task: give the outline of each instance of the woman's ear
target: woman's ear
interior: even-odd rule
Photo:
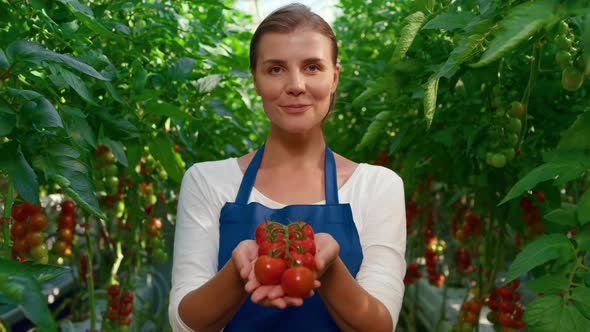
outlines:
[[[341,65],[338,63],[337,63],[334,68],[334,72],[332,89],[332,93],[335,93],[336,90],[338,85],[339,80],[339,76],[341,69]]]

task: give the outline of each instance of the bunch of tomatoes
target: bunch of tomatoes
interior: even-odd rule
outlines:
[[[458,323],[453,327],[453,331],[460,332],[471,332],[474,326],[478,323],[480,313],[482,306],[482,302],[479,300],[474,298],[466,301],[462,304],[460,309]]]
[[[58,239],[55,243],[53,248],[57,255],[61,257],[72,256],[72,244],[74,236],[77,215],[76,212],[76,204],[71,200],[66,200],[61,205],[61,211],[58,220],[58,228],[57,233]]]
[[[313,229],[308,223],[301,221],[293,222],[286,226],[277,222],[269,221],[264,221],[257,226],[255,233],[255,239],[258,246],[258,258],[255,264],[255,277],[263,285],[280,285],[288,296],[302,298],[308,295],[313,288],[315,278],[314,273],[316,269],[315,258],[316,249]]]
[[[516,150],[522,129],[522,119],[525,113],[524,106],[520,101],[513,101],[509,106],[505,116],[502,111],[495,114],[500,117],[500,121],[499,125],[493,125],[490,129],[490,135],[493,137],[499,137],[502,139],[491,139],[485,159],[487,165],[497,168],[503,168],[506,164],[514,159],[516,155]]]
[[[163,224],[161,219],[156,217],[152,217],[148,222],[146,226],[146,230],[149,247],[151,248],[151,256],[154,262],[158,263],[162,263],[168,260],[168,255],[165,249],[165,241],[162,235],[161,230]]]
[[[565,21],[561,21],[558,25],[557,34],[554,40],[554,44],[558,50],[555,55],[555,60],[562,70],[562,88],[568,91],[577,91],[582,85],[584,80],[584,76],[590,74],[590,66],[588,65],[588,61],[580,50],[580,47],[575,47],[575,36],[573,32]]]
[[[23,203],[14,205],[11,212],[12,218],[14,221],[10,227],[10,231],[13,242],[12,251],[12,255],[20,260],[26,260],[25,254],[29,253],[33,260],[37,263],[48,264],[48,249],[44,242],[46,237],[42,232],[47,224],[47,218],[43,212],[41,206],[32,204],[26,201]]]
[[[491,322],[502,326],[502,331],[511,332],[525,328],[525,324],[522,319],[523,311],[524,311],[522,305],[519,301],[521,296],[518,291],[519,283],[517,279],[505,285],[492,289],[489,297],[487,300],[487,304],[491,311],[488,315],[488,320]]]
[[[122,291],[118,284],[113,284],[108,287],[107,291],[109,298],[106,311],[104,313],[107,323],[103,325],[103,331],[112,331],[117,325],[119,332],[129,331],[129,327],[131,323],[131,315],[133,311],[133,294],[131,291],[127,290]]]

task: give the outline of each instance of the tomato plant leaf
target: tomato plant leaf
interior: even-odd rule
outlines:
[[[196,118],[186,112],[183,111],[178,107],[169,103],[155,100],[151,100],[146,104],[145,109],[147,113],[152,114],[169,117],[175,119],[179,120],[198,121]]]
[[[588,140],[588,132],[590,132],[590,112],[585,112],[580,114],[572,124],[562,135],[563,135],[557,146],[557,151],[564,151],[581,150],[590,149],[590,140]]]
[[[53,74],[62,80],[70,87],[81,97],[86,101],[92,104],[96,104],[89,91],[86,85],[80,77],[69,71],[57,65],[48,65]]]
[[[128,167],[128,160],[124,149],[124,145],[121,142],[113,140],[105,136],[103,136],[99,141],[99,143],[104,145],[108,147],[112,152],[117,161],[124,167]]]
[[[584,193],[580,198],[578,202],[578,219],[580,223],[580,224],[584,225],[590,222],[590,189],[587,189]]]
[[[493,39],[479,61],[471,66],[475,68],[485,66],[497,60],[520,44],[528,39],[544,27],[557,19],[554,13],[554,8],[555,4],[553,0],[540,0],[538,1],[529,1],[518,5],[512,8],[508,14],[499,24],[499,28]]]
[[[187,57],[183,57],[178,61],[167,71],[167,75],[170,79],[177,80],[186,80],[195,67],[195,60]],[[212,76],[221,76],[219,75],[209,75]]]
[[[451,78],[459,68],[461,64],[467,61],[481,52],[482,47],[482,43],[485,38],[483,34],[473,34],[471,35],[465,36],[460,39],[456,47],[454,48],[446,62],[439,67],[431,77],[432,80],[437,78],[444,77]]]
[[[426,23],[422,28],[423,30],[430,29],[441,29],[446,31],[450,31],[459,29],[463,29],[475,16],[475,14],[468,12],[443,12],[443,13],[435,17]]]
[[[16,126],[16,113],[11,109],[9,105],[7,105],[0,101],[0,136],[8,136]]]
[[[356,149],[359,150],[373,143],[379,135],[383,133],[388,121],[392,118],[394,112],[390,111],[383,111],[378,113],[374,120],[369,126],[366,133],[363,136],[360,143],[357,145]]]
[[[420,10],[414,13],[409,15],[405,18],[403,22],[404,26],[401,31],[400,36],[398,40],[390,61],[390,63],[394,63],[403,59],[413,42],[415,38],[417,33],[420,29],[425,20],[425,16]]]
[[[215,88],[221,80],[221,75],[215,74],[211,75],[209,75],[199,78],[196,83],[196,87],[198,88],[201,93],[208,93],[214,90]]]
[[[107,38],[112,40],[116,40],[120,41],[122,38],[108,29],[98,22],[96,20],[93,13],[91,8],[85,5],[80,3],[76,0],[58,0],[65,5],[74,15],[77,19],[89,29],[94,32]]]
[[[9,87],[7,90],[9,93],[15,96],[19,96],[25,98],[26,100],[30,100],[39,98],[43,97],[42,95],[37,92],[32,90],[14,89]]]
[[[439,79],[435,79],[428,81],[424,88],[424,97],[423,101],[424,107],[424,114],[427,124],[428,129],[432,123],[437,104],[436,103],[437,98],[438,88]]]
[[[539,183],[548,180],[557,178],[563,174],[572,173],[580,175],[586,170],[581,164],[574,162],[550,162],[537,167],[532,170],[515,184],[501,201],[498,205],[501,205],[510,200],[521,196],[526,191],[531,189]]]
[[[179,168],[175,160],[173,147],[175,145],[169,137],[164,135],[160,135],[154,139],[149,143],[149,147],[150,151],[154,158],[160,162],[168,174],[169,178],[178,183],[180,183],[182,179],[182,175],[184,171]]]
[[[575,206],[566,207],[557,209],[551,211],[544,216],[544,218],[551,222],[561,225],[573,227],[577,225],[577,217],[576,219],[577,211],[577,207]]]
[[[543,236],[530,243],[516,256],[509,269],[507,275],[507,282],[512,280],[529,271],[535,267],[562,256],[563,257],[574,256],[574,249],[572,244],[568,238],[562,234],[549,234],[544,236]]]
[[[42,283],[53,279],[69,270],[69,269],[60,266],[41,264],[37,264],[30,261],[20,263],[16,261],[0,257],[0,274],[16,274],[24,276],[30,276]]]
[[[39,201],[39,193],[38,195],[39,186],[36,175],[32,168],[24,156],[19,145],[14,140],[0,145],[0,155],[5,156],[12,156],[9,158],[0,158],[0,169],[4,170],[14,182],[17,192],[26,200],[32,203],[37,204]]]
[[[527,325],[527,330],[534,332],[573,331],[585,331],[590,321],[582,315],[576,307],[570,304],[564,304],[563,297],[556,295],[547,295],[535,298],[527,307],[524,313],[523,317]]]
[[[63,124],[60,115],[50,102],[46,98],[42,97],[37,99],[28,101],[22,105],[19,113],[20,119],[23,124],[31,124],[38,128],[48,128],[63,127]]]
[[[560,290],[568,290],[569,286],[569,281],[566,275],[566,271],[563,271],[563,273],[553,274],[545,274],[538,278],[526,282],[526,286],[531,290],[538,293],[544,293],[546,294],[553,293]]]
[[[40,66],[43,61],[50,61],[64,64],[71,68],[98,79],[101,80],[108,80],[92,67],[70,56],[50,51],[45,48],[41,45],[33,42],[20,40],[10,44],[7,49],[7,55],[10,62],[12,63],[16,61],[26,61]]]
[[[0,50],[0,69],[5,69],[9,67],[10,65],[6,56],[5,52],[1,49]]]
[[[576,248],[580,251],[585,252],[590,250],[590,224],[586,224],[580,229],[574,237],[575,242],[576,244]]]
[[[590,319],[590,288],[582,286],[576,287],[572,290],[571,299],[578,310],[588,319]]]

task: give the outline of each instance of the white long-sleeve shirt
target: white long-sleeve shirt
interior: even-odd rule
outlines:
[[[403,298],[404,288],[403,280],[406,268],[405,264],[406,228],[404,191],[402,179],[393,171],[384,167],[361,163],[346,182],[338,189],[339,203],[349,203],[359,236],[364,258],[356,278],[359,285],[384,304],[389,311],[394,322],[397,322]],[[234,202],[243,176],[236,157],[225,160],[199,163],[195,164],[188,169],[183,178],[178,202],[174,246],[174,252],[169,309],[169,320],[174,331],[192,331],[178,316],[178,306],[183,297],[191,291],[200,287],[217,273],[219,242],[219,223],[220,211],[226,202]],[[285,206],[266,197],[254,187],[250,196],[249,202],[258,202],[270,208],[279,209]],[[326,203],[322,201],[315,204]]]

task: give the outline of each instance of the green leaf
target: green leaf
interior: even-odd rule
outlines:
[[[128,167],[128,162],[124,147],[124,146],[121,142],[113,140],[107,137],[104,137],[98,142],[108,147],[112,152],[118,162],[125,167]]]
[[[183,170],[180,169],[175,161],[174,152],[174,142],[167,136],[161,135],[156,137],[153,141],[149,143],[149,150],[156,160],[160,162],[168,174],[169,178],[178,183],[180,183],[182,179]]]
[[[20,112],[24,123],[31,123],[38,128],[64,127],[59,113],[47,99],[42,97],[35,100],[31,100],[22,105]]]
[[[512,263],[507,274],[507,282],[508,282],[514,279],[536,267],[561,256],[565,257],[574,256],[574,249],[572,244],[568,238],[562,234],[550,234],[541,237],[530,243],[518,254]]]
[[[16,274],[26,276],[31,276],[40,283],[43,283],[55,278],[60,275],[70,270],[64,267],[44,264],[37,264],[30,261],[20,263],[14,260],[5,259],[0,257],[0,274]]]
[[[576,243],[576,247],[579,251],[586,252],[590,250],[590,224],[586,224],[580,229],[574,237],[575,243]]]
[[[10,65],[6,56],[6,55],[2,49],[0,49],[0,69],[5,69],[9,67]]]
[[[81,4],[76,0],[58,0],[62,3],[65,4],[79,21],[89,29],[94,32],[107,38],[107,40],[114,40],[119,42],[122,41],[122,38],[105,27],[97,21],[93,15],[92,10],[88,6]]]
[[[560,290],[565,291],[569,289],[569,282],[565,272],[558,274],[546,274],[536,279],[531,280],[526,283],[527,288],[537,293],[543,293],[547,294],[554,293]]]
[[[459,29],[463,29],[475,16],[472,12],[444,12],[443,13],[435,17],[426,23],[422,29],[440,29],[448,31]]]
[[[11,94],[15,96],[20,96],[26,99],[26,100],[30,100],[40,98],[44,97],[43,96],[37,92],[32,90],[25,90],[9,88],[6,90]]]
[[[0,273],[0,291],[8,295],[20,305],[24,312],[25,316],[31,320],[37,327],[40,331],[57,331],[57,327],[49,310],[47,300],[42,292],[41,285],[36,280],[29,276]],[[14,295],[17,291],[19,296]]]
[[[590,319],[590,288],[582,286],[578,286],[573,289],[571,295],[571,299],[578,310],[588,319]]]
[[[471,35],[465,36],[459,40],[458,45],[454,48],[446,62],[440,66],[430,78],[431,80],[443,77],[449,78],[454,75],[456,71],[460,68],[460,65],[468,61],[482,51],[482,43],[485,38],[484,34],[473,34]]]
[[[578,202],[578,219],[583,226],[589,222],[590,222],[590,189],[587,189],[584,193],[580,198]]]
[[[531,189],[541,182],[552,179],[557,178],[563,174],[572,173],[580,175],[584,173],[585,169],[581,164],[573,162],[550,162],[537,167],[531,171],[516,183],[498,205],[501,205],[510,200],[521,196],[525,192]]]
[[[553,210],[545,215],[544,218],[552,222],[560,225],[569,226],[573,227],[577,225],[577,220],[576,216],[577,212],[577,206],[568,206],[570,207],[561,208]]]
[[[42,45],[32,42],[23,40],[14,42],[8,46],[7,51],[8,58],[10,62],[19,61],[26,61],[40,66],[43,61],[51,61],[57,63],[61,63],[81,72],[100,80],[107,80],[107,79],[90,66],[70,56],[47,50]]]
[[[9,105],[7,105],[0,101],[0,136],[8,136],[16,126],[16,113],[11,109]]]
[[[65,69],[60,66],[56,65],[50,65],[49,67],[52,73],[61,79],[86,101],[92,104],[96,104],[90,93],[86,85],[80,77]]]
[[[39,194],[38,196],[39,185],[37,181],[37,176],[25,158],[19,146],[15,141],[11,141],[11,142],[0,144],[0,155],[7,156],[0,159],[0,169],[4,170],[13,181],[14,181],[17,192],[26,200],[32,203],[37,204],[39,201]]]
[[[585,112],[580,114],[572,124],[562,135],[563,135],[557,146],[557,151],[585,150],[590,149],[590,140],[588,140],[588,134],[590,131],[590,112]]]
[[[479,61],[471,66],[475,67],[480,67],[485,66],[497,60],[529,38],[549,24],[556,20],[555,11],[555,4],[553,0],[539,0],[537,1],[529,1],[511,8],[509,13],[499,24],[499,29],[491,42]]]
[[[436,110],[437,105],[436,104],[438,89],[438,85],[439,79],[433,79],[428,82],[424,88],[424,97],[423,101],[424,107],[424,114],[427,124],[427,128],[429,128],[433,120],[434,114]]]
[[[153,100],[151,100],[146,104],[145,109],[147,113],[152,114],[169,117],[180,120],[197,121],[193,116],[183,111],[176,106],[169,103]]]
[[[195,60],[187,57],[183,57],[168,70],[167,75],[169,78],[177,80],[186,80],[195,67]]]
[[[422,12],[418,11],[406,17],[403,22],[404,26],[400,32],[400,36],[397,42],[391,58],[390,63],[394,63],[403,59],[414,40],[417,34],[425,20],[425,16]]]
[[[196,88],[202,93],[207,93],[212,92],[221,80],[221,75],[217,74],[212,74],[214,75],[208,75],[198,79],[196,83]]]
[[[360,142],[355,149],[358,150],[362,149],[367,146],[371,144],[376,140],[378,136],[383,134],[383,130],[384,130],[388,122],[393,116],[393,111],[383,111],[376,115],[375,119],[368,127],[367,132],[363,136]]]
[[[564,304],[563,298],[557,295],[546,295],[534,299],[527,307],[524,313],[523,317],[527,325],[527,331],[534,332],[553,332],[558,331],[585,332],[590,323],[590,320],[586,319],[575,306],[568,304]]]

